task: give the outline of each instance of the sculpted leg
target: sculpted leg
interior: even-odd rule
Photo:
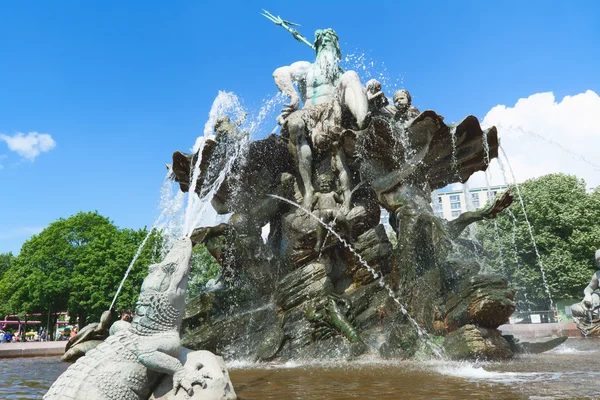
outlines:
[[[303,206],[309,210],[311,207],[314,190],[312,183],[312,150],[307,140],[306,124],[299,118],[294,118],[291,116],[288,122],[288,127],[290,134],[290,138],[294,141],[295,153],[297,160],[299,173],[302,180],[304,191],[303,196],[304,194]]]
[[[316,243],[314,248],[314,252],[316,253],[320,252],[322,246],[324,241],[324,239],[327,233],[326,228],[321,225],[322,224],[317,224],[316,235]],[[322,213],[317,210],[313,213],[320,219],[324,219]],[[325,223],[329,223],[329,221],[324,220]]]
[[[350,211],[350,202],[352,193],[350,179],[350,173],[348,168],[345,162],[343,157],[342,150],[338,149],[336,153],[333,156],[334,169],[338,172],[338,177],[343,193],[344,198],[342,206],[342,212],[344,213]]]
[[[576,317],[583,318],[587,317],[587,310],[584,306],[582,302],[581,302],[571,306],[572,317]]]
[[[339,86],[341,96],[340,97],[342,106],[347,108],[356,120],[359,129],[364,129],[368,123],[367,118],[369,105],[366,90],[361,83],[357,74],[353,71],[348,71],[342,75]]]

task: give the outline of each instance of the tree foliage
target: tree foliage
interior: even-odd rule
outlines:
[[[204,291],[209,280],[219,278],[221,271],[221,267],[209,252],[204,245],[196,245],[193,250],[191,263],[190,278],[188,285],[187,298],[190,299],[197,296]]]
[[[68,310],[71,316],[79,316],[83,325],[88,316],[92,320],[98,320],[102,312],[108,309],[119,284],[129,264],[148,231],[144,229],[139,230],[119,229],[107,218],[100,215],[96,212],[82,212],[65,219],[59,219],[23,244],[20,254],[12,260],[7,270],[0,278],[0,307],[4,313],[24,313]],[[161,236],[153,232],[133,267],[116,304],[117,309],[133,310],[141,283],[147,272],[147,267],[159,256]]]
[[[600,191],[586,192],[585,182],[573,176],[561,174],[552,174],[526,181],[519,186],[528,220],[536,242],[551,294],[553,298],[580,298],[584,287],[588,284],[591,276],[595,270],[594,253],[600,246]],[[511,191],[515,197],[513,204],[496,219],[497,231],[493,220],[478,225],[478,237],[491,255],[490,262],[492,269],[507,276],[515,288],[522,293],[528,293],[530,299],[548,299],[540,267],[524,212],[518,197],[516,188],[512,186]]]
[[[12,253],[13,252],[10,252],[6,253],[0,253],[0,279],[2,279],[3,274],[8,270],[14,261],[15,257]]]

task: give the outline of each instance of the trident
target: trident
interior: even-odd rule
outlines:
[[[284,20],[279,16],[276,17],[266,10],[264,8],[262,15],[270,20],[276,24],[282,27],[291,33],[294,38],[299,41],[304,43],[310,47],[315,50],[314,44],[312,44],[303,36],[295,29],[290,26],[299,26],[301,25],[288,21]]]

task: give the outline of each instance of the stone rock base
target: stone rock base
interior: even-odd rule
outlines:
[[[453,359],[510,359],[513,355],[509,344],[499,331],[495,329],[479,327],[470,324],[464,326],[449,334],[445,339],[443,345],[447,356]]]
[[[149,400],[236,400],[237,396],[231,383],[225,363],[221,357],[215,355],[208,351],[203,350],[192,352],[186,349],[182,349],[181,359],[185,369],[191,373],[197,373],[208,377],[204,379],[205,385],[197,384],[193,386],[194,393],[190,396],[185,390],[180,389],[176,394],[173,388],[172,381],[172,376],[165,376]]]

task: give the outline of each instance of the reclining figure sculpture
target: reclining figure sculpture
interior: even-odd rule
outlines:
[[[584,290],[584,298],[581,302],[571,306],[572,317],[578,328],[584,336],[592,335],[593,336],[600,336],[600,269],[593,274],[589,284]],[[596,267],[600,268],[600,249],[598,249],[595,254]]]

